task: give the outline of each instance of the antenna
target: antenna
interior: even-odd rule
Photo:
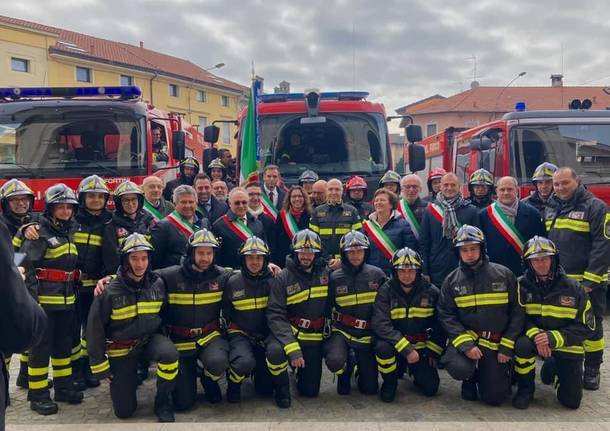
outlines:
[[[352,90],[355,90],[356,84],[356,54],[355,33],[355,27],[354,12],[352,9],[352,47],[353,51],[352,66]]]
[[[464,59],[464,60],[468,60],[473,62],[473,81],[476,81],[477,79],[477,60],[476,55],[473,54],[473,55]]]
[[[564,43],[562,40],[561,45],[561,74],[564,75]]]

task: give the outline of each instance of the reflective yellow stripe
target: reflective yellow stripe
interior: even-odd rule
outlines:
[[[423,318],[432,317],[434,314],[434,308],[426,308],[414,307],[410,307],[409,309],[409,313],[408,317],[411,318]]]
[[[134,317],[137,315],[136,304],[120,308],[112,309],[111,316],[110,315],[111,320],[122,320]]]
[[[404,337],[400,339],[394,346],[397,352],[401,353],[400,352],[410,345],[410,342]]]
[[[553,229],[562,230],[570,230],[578,232],[590,232],[590,226],[589,222],[585,221],[576,220],[565,218],[560,218],[558,217],[555,221],[554,226],[553,224]]]
[[[333,233],[333,229],[331,228],[321,228],[318,233],[319,233],[320,236],[325,236],[334,234]]]
[[[85,232],[76,232],[73,237],[73,241],[78,244],[90,245],[95,246],[102,246],[102,238],[100,235],[84,233]]]
[[[105,361],[99,364],[95,365],[90,365],[91,372],[94,374],[99,374],[104,372],[111,368],[108,360],[105,360]]]
[[[296,342],[292,342],[284,346],[284,350],[287,355],[289,355],[293,352],[300,350],[300,345],[295,341]]]
[[[391,366],[387,367],[383,367],[379,365],[378,366],[377,368],[380,373],[383,374],[388,374],[396,370],[397,368],[397,364],[395,363]]]
[[[12,244],[14,248],[19,248],[22,246],[23,240],[16,236],[12,238]]]
[[[258,309],[263,309],[267,307],[268,301],[268,296],[260,297],[254,298],[235,301],[231,302],[236,310],[242,311]]]
[[[240,384],[245,378],[245,376],[240,375],[231,368],[229,370],[229,378],[232,382]]]
[[[329,286],[326,285],[322,286],[316,286],[311,288],[311,293],[310,298],[318,298],[327,297],[328,295],[328,287]]]
[[[514,349],[514,341],[508,338],[504,337],[502,337],[499,344],[510,349]]]
[[[65,255],[73,255],[77,256],[78,252],[76,246],[72,243],[66,243],[56,248],[47,248],[45,252],[44,259],[55,259]]]
[[[456,348],[462,344],[466,342],[473,342],[477,339],[476,338],[469,334],[461,334],[452,341],[452,343]]]
[[[200,338],[201,339],[196,340],[196,343],[201,346],[203,346],[209,342],[213,339],[221,335],[219,331],[214,331],[204,337]]]
[[[565,346],[558,348],[552,350],[566,353],[579,354],[584,354],[585,350],[582,346]]]
[[[319,233],[320,231],[320,230],[319,226],[314,224],[310,224],[309,226],[310,230],[315,231],[313,232]]]
[[[550,333],[553,337],[555,341],[555,348],[559,348],[563,346],[565,342],[563,337],[561,333],[557,330],[551,330]]]
[[[389,365],[395,363],[396,361],[395,357],[393,355],[391,358],[385,359],[378,357],[380,356],[375,355],[376,360],[378,364],[383,365]]]
[[[346,332],[341,330],[337,328],[333,328],[332,332],[337,332],[343,335],[347,340],[362,344],[370,344],[372,341],[372,336],[355,337]]]
[[[353,229],[349,228],[335,228],[334,231],[334,233],[340,235],[344,235],[348,233]],[[354,230],[356,230],[355,228]]]
[[[485,347],[491,350],[498,350],[499,346],[499,343],[492,342],[488,340],[481,338],[478,339],[478,344],[483,347]]]
[[[293,305],[304,301],[313,298],[320,298],[328,296],[328,286],[326,285],[324,286],[315,286],[297,293],[293,295],[288,296],[286,301],[287,305]]]
[[[161,307],[163,303],[160,301],[141,301],[136,304],[116,309],[112,309],[111,316],[111,320],[123,320],[135,317],[140,314],[155,314],[160,312]]]
[[[147,302],[149,301],[138,302],[137,305],[137,310],[138,314],[154,314],[159,312],[163,303],[162,301],[153,301]]]
[[[390,310],[390,318],[393,320],[405,319],[407,317],[407,313],[406,308],[402,307],[403,308],[395,308]]]
[[[500,305],[508,303],[508,292],[501,292],[497,293],[488,293],[459,296],[455,297],[454,300],[458,308],[465,308],[474,306],[491,305]]]
[[[271,375],[277,376],[281,374],[286,370],[288,366],[288,362],[286,361],[282,363],[277,365],[273,364],[267,359],[266,358],[266,363],[269,371]]]
[[[578,281],[582,281],[584,278],[584,274],[566,274],[567,277],[574,280]]]
[[[193,350],[196,348],[196,344],[193,340],[193,342],[174,342],[174,344],[176,348],[179,352],[184,351],[188,351]]]
[[[112,349],[107,351],[107,353],[108,357],[113,358],[127,356],[130,352],[133,349],[129,348],[126,348],[122,349]]]
[[[584,280],[593,281],[591,282],[597,283],[601,283],[605,281],[608,281],[608,273],[606,273],[602,275],[597,275],[597,274],[585,271],[583,276]]]
[[[297,339],[303,341],[322,341],[323,339],[323,333],[308,333],[299,331],[297,335]]]
[[[336,297],[336,302],[338,306],[344,307],[365,304],[373,303],[378,292],[374,291],[375,292],[371,292],[359,293],[350,295],[340,296]]]
[[[158,367],[156,372],[157,376],[162,378],[166,380],[171,380],[175,379],[178,373],[178,368],[170,372],[167,372],[163,371],[159,368]]]
[[[432,341],[429,340],[425,342],[427,348],[433,352],[439,354],[437,355],[441,355],[444,349],[440,346]]]
[[[535,369],[535,362],[534,364],[523,367],[515,365],[514,370],[517,374],[524,375],[526,375],[534,371]]]
[[[195,294],[173,293],[169,293],[168,298],[169,304],[176,305],[202,305],[216,303],[222,300],[223,291],[218,292],[202,293]]]
[[[54,296],[38,295],[38,301],[40,304],[55,305],[71,305],[75,303],[76,299],[75,295],[71,295],[66,297],[60,296]]]
[[[526,331],[526,336],[529,338],[531,338],[538,334],[538,333],[542,331],[540,329],[536,327],[532,327]]]
[[[594,340],[585,340],[584,345],[584,350],[587,352],[592,352],[603,351],[605,347],[605,342],[604,338],[600,338],[602,339]]]
[[[95,287],[97,283],[97,280],[93,279],[85,279],[81,280],[82,287]]]
[[[39,367],[41,368],[28,367],[28,375],[31,376],[39,376],[48,375],[48,367]]]
[[[72,375],[72,369],[70,366],[69,368],[59,369],[53,369],[53,376],[54,378],[65,377]]]
[[[571,319],[575,319],[578,311],[576,308],[569,307],[557,306],[542,304],[531,303],[525,305],[526,314],[533,315],[540,315],[544,317],[550,317]]]
[[[31,389],[43,389],[48,387],[48,381],[49,380],[45,379],[41,381],[28,381],[28,388]]]
[[[356,222],[358,223],[353,224],[351,229],[354,230],[358,230],[362,228],[362,223],[360,222]]]
[[[177,359],[175,362],[169,363],[167,364],[159,362],[157,366],[158,366],[159,369],[166,371],[171,371],[178,368],[179,361]]]

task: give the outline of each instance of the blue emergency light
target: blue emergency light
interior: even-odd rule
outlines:
[[[339,92],[324,92],[320,93],[320,100],[361,100],[365,99],[369,96],[369,92],[353,91],[341,91]],[[268,94],[260,96],[260,101],[264,103],[282,102],[289,101],[303,101],[305,96],[304,93],[280,93],[276,94]]]
[[[516,102],[515,107],[515,111],[518,112],[522,112],[526,111],[526,103],[522,101],[518,101],[520,102]]]
[[[61,98],[84,97],[118,97],[122,99],[135,99],[140,97],[142,93],[141,89],[136,86],[120,86],[102,87],[48,87],[0,88],[0,98],[20,99],[21,98]]]

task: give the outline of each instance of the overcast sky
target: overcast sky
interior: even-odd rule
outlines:
[[[145,47],[187,59],[206,68],[223,61],[227,66],[214,72],[221,76],[248,85],[253,61],[257,73],[265,78],[265,87],[268,92],[281,80],[290,81],[293,92],[315,87],[324,90],[367,90],[373,99],[384,103],[389,114],[398,107],[438,93],[448,96],[467,89],[473,79],[475,57],[477,80],[483,85],[504,86],[521,71],[528,72],[515,85],[550,85],[550,74],[563,72],[565,85],[610,85],[610,24],[606,1],[570,0],[478,0],[474,1],[408,0],[349,1],[345,0],[240,1],[220,0],[1,0],[0,14],[38,22],[117,41],[138,45],[143,40]]]

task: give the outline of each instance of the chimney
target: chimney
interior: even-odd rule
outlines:
[[[561,74],[553,74],[550,76],[551,80],[551,86],[554,87],[562,87],[563,85],[563,75]]]
[[[90,44],[90,48],[89,51],[91,54],[95,54],[94,49],[95,48],[94,44]]]
[[[139,43],[140,48],[143,49],[144,47],[144,43],[145,42],[141,41]]]

